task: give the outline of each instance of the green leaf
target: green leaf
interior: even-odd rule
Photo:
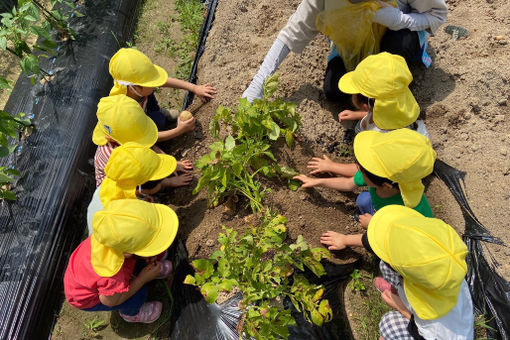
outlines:
[[[214,271],[214,269],[210,261],[206,259],[197,259],[199,260],[195,260],[191,263],[197,273],[203,276],[206,278],[210,277]]]
[[[0,89],[10,89],[12,88],[7,79],[6,79],[2,77],[0,77]]]
[[[230,135],[228,135],[225,140],[225,148],[227,151],[231,151],[235,146],[235,142],[234,138]]]
[[[0,198],[6,199],[9,200],[13,200],[13,201],[17,200],[17,198],[15,194],[11,191],[10,190],[6,190],[4,191],[0,191]]]
[[[4,50],[6,49],[7,43],[7,38],[5,36],[1,36],[3,37],[0,37],[0,48]]]
[[[9,155],[10,154],[9,150],[10,151],[8,147],[4,146],[0,146],[0,157],[4,157]]]
[[[195,285],[196,281],[194,277],[191,275],[187,275],[184,281],[184,284]]]
[[[322,300],[320,304],[318,309],[319,313],[323,316],[326,322],[327,322],[331,321],[333,317],[333,313],[328,300]]]
[[[82,17],[86,16],[85,15],[75,10],[74,12],[73,10],[74,15],[79,18]]]
[[[11,183],[15,180],[14,179],[1,172],[0,173],[0,184]]]
[[[272,126],[271,127],[271,131],[269,134],[269,139],[272,140],[276,140],[279,138],[280,134],[280,128],[277,124],[273,122]]]
[[[218,291],[217,288],[214,284],[210,283],[206,283],[201,287],[201,292],[205,299],[207,303],[215,303],[218,295]]]
[[[292,132],[290,130],[286,130],[285,133],[285,138],[286,144],[290,147],[292,147],[294,141],[294,137]]]
[[[301,186],[301,182],[300,182],[296,180],[290,179],[288,185],[289,189],[294,191],[298,190]]]
[[[315,309],[311,311],[310,315],[313,323],[318,326],[322,326],[322,325],[324,321],[324,317]]]
[[[49,31],[39,26],[31,26],[30,29],[32,32],[36,34],[40,37],[46,38],[46,39],[50,40],[52,39]]]

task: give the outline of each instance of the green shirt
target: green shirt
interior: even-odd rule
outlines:
[[[376,211],[388,205],[405,205],[402,198],[401,194],[399,193],[393,196],[386,198],[382,198],[378,196],[374,187],[369,187],[369,193],[371,197],[374,208]],[[430,206],[424,194],[422,197],[418,205],[412,209],[417,211],[426,217],[434,217]],[[361,171],[357,171],[354,177],[354,183],[358,186],[367,186],[363,179]]]

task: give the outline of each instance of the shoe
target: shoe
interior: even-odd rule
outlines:
[[[172,272],[173,267],[171,262],[167,260],[162,260],[164,261],[160,261],[161,267],[159,275],[155,278],[158,279],[163,279],[168,277]]]
[[[126,315],[122,313],[119,313],[123,320],[129,323],[151,323],[155,321],[160,317],[162,310],[162,303],[158,301],[148,302],[143,304],[137,314],[133,316]]]
[[[392,288],[392,285],[385,280],[384,279],[383,277],[376,277],[374,282],[375,286],[381,293]]]

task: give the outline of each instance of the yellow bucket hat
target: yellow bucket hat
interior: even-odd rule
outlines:
[[[367,231],[369,244],[376,255],[390,266],[403,277],[404,288],[407,299],[414,310],[421,319],[428,320],[435,320],[447,314],[457,303],[458,294],[463,280],[467,272],[465,258],[468,251],[466,246],[455,230],[450,226],[439,219],[425,217],[412,209],[397,205],[389,205],[378,210],[371,219]]]
[[[380,177],[386,178],[398,183],[404,203],[407,206],[412,208],[417,206],[421,200],[424,190],[421,179],[432,173],[434,164],[436,158],[436,154],[431,145],[430,140],[417,132],[404,128],[383,133],[374,131],[363,131],[356,136],[354,142],[354,154],[361,166],[371,173]]]
[[[160,204],[155,204],[133,199],[123,199],[110,202],[104,209],[94,214],[92,222],[93,232],[91,236],[91,263],[95,272],[102,277],[110,277],[116,274],[121,268],[124,262],[124,253],[147,257],[158,255],[167,249],[172,243],[176,236],[178,228],[178,218],[174,211],[167,206]]]
[[[158,136],[158,132],[156,124],[147,116],[137,101],[124,95],[116,95],[101,98],[99,102],[97,114],[98,122],[93,132],[92,140],[97,145],[105,145],[107,142],[106,136],[109,136],[121,145],[128,142],[135,142],[148,147],[153,146],[157,140]]]
[[[166,177],[175,171],[177,162],[173,156],[162,154],[158,154],[149,148],[133,142],[129,142],[114,149],[104,169],[106,176],[101,185],[100,194],[100,199],[105,207],[109,201],[116,199],[131,198],[136,198],[135,192],[136,186],[141,185],[149,181],[158,180]]]
[[[114,54],[109,63],[109,72],[114,80],[114,86],[109,95],[126,94],[127,90],[127,85],[137,85],[145,87],[159,87],[165,84],[168,78],[167,72],[162,68],[152,63],[152,62],[144,53],[132,48],[121,48],[118,52]]]
[[[339,81],[339,88],[343,93],[354,94],[360,93],[369,98],[376,98],[373,110],[373,116],[374,122],[380,129],[389,130],[403,128],[408,126],[417,120],[420,112],[419,106],[408,87],[413,78],[404,58],[398,55],[383,52],[378,54],[369,56],[359,63],[354,71],[346,73]]]

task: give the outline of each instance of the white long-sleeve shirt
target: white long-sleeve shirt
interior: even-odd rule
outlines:
[[[433,34],[446,21],[447,13],[447,7],[444,0],[398,0],[398,8],[382,8],[377,11],[375,16],[374,21],[383,25],[392,30],[398,30],[406,28],[413,31],[428,30]],[[316,27],[316,18],[317,14],[327,9],[334,9],[336,0],[303,0],[295,12],[289,19],[286,25],[280,32],[277,38],[283,42],[292,51],[296,53],[301,53],[306,46],[316,35],[319,32]]]

